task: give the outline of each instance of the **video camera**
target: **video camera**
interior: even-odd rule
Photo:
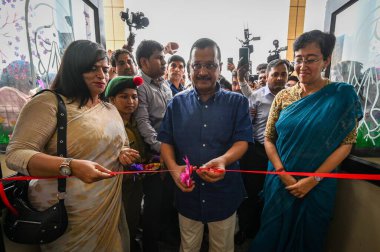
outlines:
[[[249,72],[252,72],[251,67],[250,55],[254,50],[253,45],[250,44],[251,41],[254,41],[262,39],[259,37],[251,37],[252,34],[250,33],[248,28],[245,28],[244,31],[244,40],[242,40],[237,38],[241,43],[241,47],[239,50],[239,60],[242,65],[249,64]]]
[[[243,48],[244,47],[249,48],[249,52],[250,54],[254,51],[253,47],[254,46],[250,44],[250,41],[254,41],[262,39],[259,37],[254,37],[250,38],[250,36],[253,34],[249,33],[249,29],[247,28],[245,29],[244,30],[244,40],[237,39],[241,42]]]
[[[279,53],[282,51],[286,51],[288,48],[287,46],[279,48],[279,42],[276,38],[274,41],[273,39],[273,44],[275,47],[275,49],[273,50],[269,50],[269,56],[267,58],[267,63],[268,63],[274,60],[279,59],[280,59],[280,57]]]
[[[251,82],[255,82],[258,81],[258,74],[253,74],[255,75],[249,75],[249,79],[247,79]]]
[[[149,24],[149,19],[145,17],[143,12],[135,12],[137,13],[132,12],[131,11],[129,15],[129,10],[127,7],[126,12],[121,11],[120,14],[121,19],[126,22],[129,27],[130,31],[132,27],[136,29],[142,29],[148,26]]]

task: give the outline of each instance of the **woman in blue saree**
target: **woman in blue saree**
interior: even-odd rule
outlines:
[[[265,147],[269,160],[268,171],[278,171],[311,172],[324,173],[335,172],[336,167],[348,156],[356,139],[356,126],[362,115],[362,110],[357,96],[352,86],[346,83],[331,83],[320,74],[331,63],[331,56],[335,42],[335,36],[316,30],[302,34],[294,43],[295,68],[300,81],[293,87],[283,90],[276,96],[271,108],[265,135]],[[251,246],[250,251],[305,252],[322,251],[330,220],[332,215],[336,191],[336,179],[323,179],[317,176],[303,177],[297,177],[285,174],[266,176],[263,195],[265,203],[261,219],[261,227]]]

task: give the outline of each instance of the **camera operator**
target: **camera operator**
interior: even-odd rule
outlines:
[[[264,133],[270,110],[272,103],[276,94],[284,88],[288,78],[288,69],[289,65],[287,61],[278,59],[269,63],[266,70],[267,85],[256,90],[252,91],[244,78],[248,70],[248,66],[238,67],[238,78],[242,91],[248,99],[252,118],[253,138],[255,143],[250,145],[247,151],[240,162],[242,170],[266,170],[268,162],[268,158],[265,151],[264,145]],[[238,210],[240,230],[235,237],[235,242],[238,244],[244,242],[246,236],[254,236],[258,230],[259,226],[262,207],[258,193],[262,190],[264,182],[265,176],[259,176],[247,174],[243,174],[243,177],[248,197],[242,204]]]

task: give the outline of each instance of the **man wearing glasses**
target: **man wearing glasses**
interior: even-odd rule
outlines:
[[[238,161],[247,150],[248,142],[252,142],[252,128],[248,111],[248,100],[240,94],[226,91],[222,89],[217,81],[219,77],[221,56],[219,46],[213,41],[205,37],[196,41],[193,45],[190,52],[190,75],[195,89],[185,91],[178,94],[170,101],[157,138],[161,143],[161,154],[177,186],[175,202],[179,213],[179,219],[181,234],[181,251],[199,251],[201,246],[204,224],[208,224],[209,234],[209,251],[234,251],[234,236],[236,217],[236,210],[245,196],[245,190],[240,173],[225,171],[239,169]],[[180,174],[185,171],[185,164],[183,159],[186,155],[191,164],[203,168],[192,174],[193,182],[187,185],[180,179]]]

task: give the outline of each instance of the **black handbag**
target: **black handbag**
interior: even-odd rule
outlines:
[[[66,179],[64,178],[58,180],[58,191],[57,195],[59,202],[43,211],[37,211],[31,206],[28,200],[28,191],[29,181],[16,181],[10,197],[10,202],[18,212],[17,216],[13,214],[8,210],[5,217],[4,228],[5,235],[13,242],[25,244],[42,244],[49,243],[59,238],[64,233],[67,228],[68,220],[66,209],[64,203],[64,197],[66,190]],[[65,105],[61,97],[55,93],[58,100],[57,125],[57,155],[65,158],[67,154],[66,143],[66,138],[67,118]]]

